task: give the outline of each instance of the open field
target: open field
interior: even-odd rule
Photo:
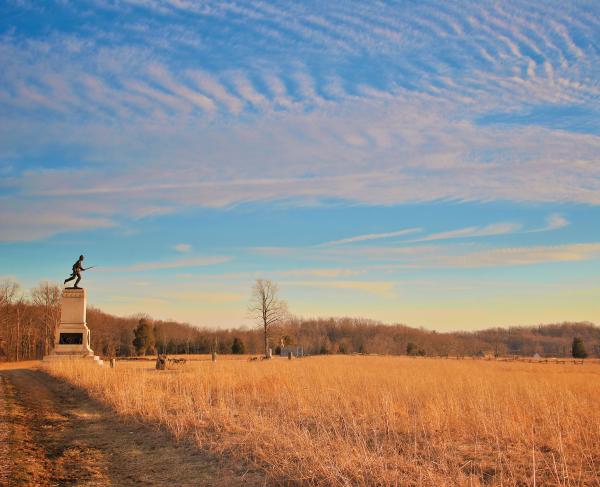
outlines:
[[[89,391],[92,396],[122,414],[165,426],[176,438],[192,440],[198,447],[245,463],[263,473],[268,484],[355,485],[600,485],[600,364],[567,365],[474,361],[428,360],[393,357],[354,357],[334,356],[296,360],[195,362],[176,370],[156,372],[150,363],[119,363],[117,369],[101,368],[79,363],[54,364],[48,371]]]

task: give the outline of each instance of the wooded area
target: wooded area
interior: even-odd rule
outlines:
[[[279,344],[302,346],[305,354],[347,354],[354,353],[448,355],[452,356],[493,355],[532,355],[564,357],[571,355],[573,339],[579,337],[589,356],[600,356],[600,328],[589,322],[551,324],[528,327],[491,328],[482,331],[441,333],[399,324],[387,325],[373,320],[354,318],[306,319],[291,317],[270,330],[270,345],[276,354]],[[263,329],[242,327],[223,330],[195,327],[188,324],[154,319],[144,314],[122,317],[114,316],[92,307],[87,310],[87,322],[91,331],[92,347],[96,353],[107,357],[128,356],[147,353],[194,354],[215,352],[223,354],[241,352],[256,354],[265,352]],[[53,343],[55,329],[60,319],[60,287],[49,283],[42,283],[24,295],[15,281],[0,282],[0,360],[17,360],[38,359],[48,353]],[[141,324],[145,338],[136,339],[135,331]]]

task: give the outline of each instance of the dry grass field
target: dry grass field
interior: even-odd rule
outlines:
[[[323,356],[297,360],[192,362],[173,370],[155,371],[151,362],[119,362],[115,369],[74,362],[52,364],[50,373],[74,383],[121,414],[164,426],[177,438],[192,438],[200,448],[230,457],[265,475],[267,485],[428,485],[498,485],[565,486],[600,485],[600,364],[582,365],[380,357]]]

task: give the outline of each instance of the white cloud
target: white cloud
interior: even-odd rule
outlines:
[[[181,243],[174,245],[174,247],[173,247],[176,251],[184,253],[191,251],[192,247],[190,244]]]

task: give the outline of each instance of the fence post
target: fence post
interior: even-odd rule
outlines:
[[[212,362],[216,362],[217,358],[217,354],[214,350],[212,353],[212,358],[211,356]]]

